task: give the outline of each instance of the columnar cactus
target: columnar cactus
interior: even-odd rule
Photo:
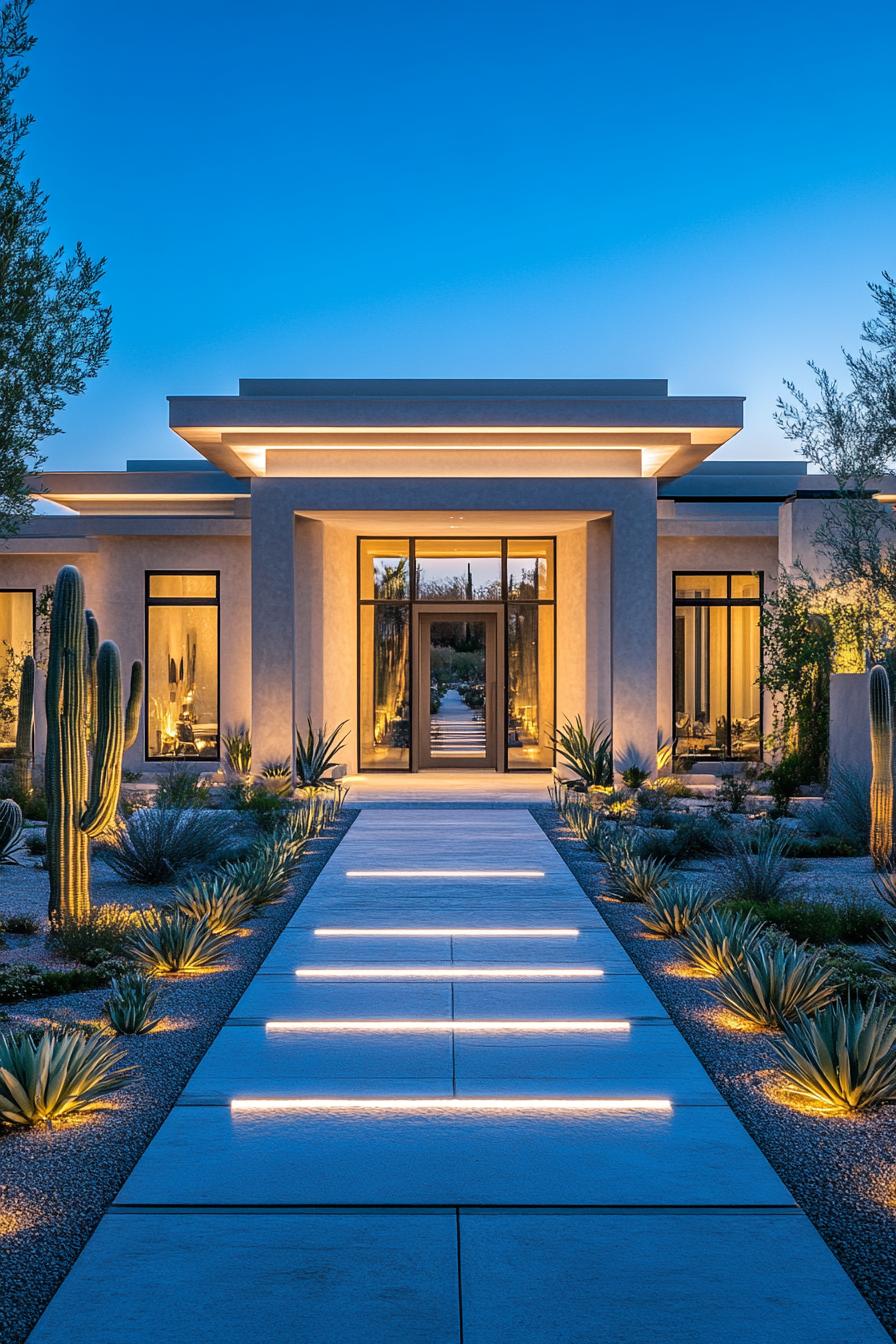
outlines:
[[[882,867],[891,861],[893,853],[893,736],[889,682],[885,668],[875,664],[870,673],[869,687],[872,776],[870,794],[871,821],[870,844],[872,857],[877,867]]]
[[[34,695],[35,663],[32,655],[27,655],[23,662],[20,680],[17,720],[17,728],[13,770],[14,786],[21,795],[26,796],[32,792],[32,741],[34,714]]]
[[[97,645],[95,620],[85,612],[83,579],[75,566],[63,566],[57,577],[51,617],[46,699],[47,713],[47,740],[45,770],[48,818],[47,829],[47,864],[50,876],[50,915],[63,918],[76,918],[89,911],[89,840],[107,830],[115,817],[121,779],[122,754],[127,743],[125,723],[135,739],[142,694],[142,668],[136,663],[131,675],[131,696],[125,714],[122,710],[119,650],[112,641]],[[88,753],[88,742],[92,738],[92,753]]]

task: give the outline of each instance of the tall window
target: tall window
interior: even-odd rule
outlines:
[[[674,717],[673,749],[676,762],[685,770],[697,759],[760,759],[762,747],[762,711],[759,679],[761,663],[760,633],[761,575],[754,573],[676,574],[673,579],[673,695]]]
[[[0,759],[9,759],[13,755],[16,737],[20,680],[22,663],[26,655],[33,653],[34,643],[35,593],[30,590],[0,590]]]
[[[146,655],[147,677],[146,758],[218,759],[219,755],[219,578],[215,572],[148,572],[146,578]]]

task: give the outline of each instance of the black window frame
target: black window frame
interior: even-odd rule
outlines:
[[[475,543],[498,542],[500,547],[501,594],[499,598],[478,598],[466,599],[417,596],[416,542],[430,539],[406,535],[358,535],[356,549],[357,647],[357,770],[366,773],[411,773],[416,771],[413,724],[415,711],[414,692],[416,657],[415,609],[418,604],[474,608],[479,605],[501,605],[502,615],[499,619],[499,635],[504,641],[504,683],[503,687],[504,725],[503,740],[499,747],[500,773],[543,773],[556,765],[556,747],[551,751],[551,766],[508,766],[507,717],[509,692],[508,667],[509,607],[545,606],[553,609],[552,723],[556,721],[557,689],[557,658],[556,615],[558,584],[556,535],[528,534],[524,536],[456,536],[453,540]],[[362,741],[361,723],[362,607],[380,605],[407,606],[409,613],[409,686],[408,701],[411,730],[407,765],[364,766],[361,759]],[[548,542],[551,548],[552,594],[550,598],[508,598],[507,566],[509,541]],[[408,594],[406,598],[362,598],[362,549],[368,543],[406,548],[409,566]],[[433,540],[443,539],[444,534],[433,535]]]
[[[32,647],[31,652],[32,656],[36,656],[37,638],[37,588],[26,586],[22,587],[0,587],[0,596],[8,594],[30,594],[32,601]],[[5,763],[14,759],[13,754],[7,757],[0,754],[0,762]],[[34,727],[32,727],[32,751],[34,747]]]
[[[749,758],[734,756],[732,750],[731,715],[731,610],[735,608],[756,608],[760,614],[759,675],[757,681],[760,686],[759,707],[759,733],[758,760],[764,760],[764,697],[761,690],[764,652],[762,639],[761,613],[764,600],[764,572],[760,570],[715,570],[705,568],[694,570],[674,570],[672,574],[672,641],[671,645],[672,715],[672,764],[681,756],[676,750],[677,737],[675,729],[675,674],[678,644],[676,615],[679,608],[715,608],[726,610],[726,711],[725,754],[721,759],[729,761]],[[677,580],[698,578],[703,576],[710,578],[724,577],[726,581],[726,597],[680,597],[677,593]],[[732,581],[735,577],[750,577],[758,579],[758,596],[754,598],[735,598],[731,597]],[[694,753],[683,753],[688,757]]]
[[[144,758],[147,763],[163,761],[173,762],[193,759],[200,761],[221,761],[222,728],[221,697],[221,595],[220,570],[175,568],[145,570],[144,595],[144,658],[146,694],[146,702],[144,706]],[[162,606],[169,607],[212,606],[217,609],[216,636],[216,697],[218,728],[216,754],[195,758],[151,754],[149,747],[149,704],[151,693],[150,681],[149,630],[150,608]],[[151,580],[156,577],[213,578],[215,582],[215,596],[210,598],[188,597],[183,598],[161,597],[150,597]]]

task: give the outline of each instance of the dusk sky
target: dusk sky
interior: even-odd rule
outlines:
[[[896,166],[892,77],[896,6],[889,3],[627,4],[495,2],[324,4],[174,0],[37,0],[32,17],[38,41],[19,103],[36,115],[25,166],[49,190],[52,239],[108,257],[104,297],[114,309],[110,363],[62,419],[66,433],[45,445],[55,468],[120,467],[127,457],[187,456],[190,451],[167,430],[166,394],[233,393],[240,376],[499,376],[668,377],[673,394],[745,394],[747,427],[723,456],[791,456],[771,418],[783,375],[805,381],[809,356],[836,368],[839,346],[854,345],[870,306],[864,283],[896,265]]]

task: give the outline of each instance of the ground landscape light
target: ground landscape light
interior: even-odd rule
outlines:
[[[267,1020],[265,1030],[272,1033],[308,1032],[390,1033],[394,1032],[425,1033],[451,1032],[461,1034],[472,1033],[607,1033],[630,1032],[631,1024],[626,1020],[572,1019],[425,1019],[400,1018],[396,1019],[319,1019]]]
[[[483,967],[461,966],[455,964],[446,966],[419,966],[303,967],[295,970],[296,977],[312,979],[366,979],[373,980],[396,979],[426,979],[449,980],[476,979],[596,979],[605,975],[602,969],[590,967]]]
[[[368,1097],[234,1098],[230,1104],[232,1113],[281,1111],[292,1112],[323,1111],[353,1112],[384,1111],[399,1113],[434,1112],[473,1112],[477,1111],[531,1113],[572,1112],[611,1112],[634,1111],[671,1113],[673,1104],[667,1099],[564,1097],[450,1097],[424,1097],[372,1098]]]
[[[520,879],[544,878],[545,874],[543,870],[527,869],[366,869],[362,870],[346,870],[346,878],[408,878],[425,879],[433,878]]]
[[[527,937],[579,937],[579,928],[563,927],[439,927],[429,926],[425,927],[322,927],[313,929],[316,937]]]

